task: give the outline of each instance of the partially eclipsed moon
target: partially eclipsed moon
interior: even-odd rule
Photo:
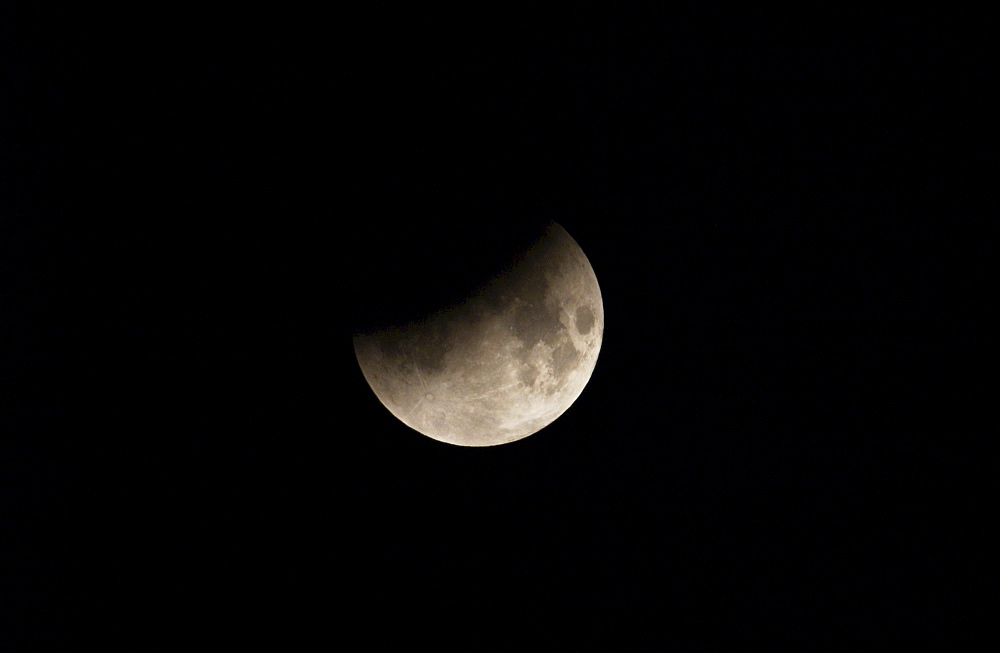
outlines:
[[[604,330],[604,312],[600,290],[594,271],[580,247],[562,227],[552,222],[541,237],[511,266],[460,305],[438,311],[422,321],[395,328],[355,335],[355,352],[365,378],[381,402],[402,422],[432,439],[463,446],[487,446],[507,443],[533,434],[557,419],[580,396],[596,365]]]

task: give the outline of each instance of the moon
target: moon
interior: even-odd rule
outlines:
[[[441,308],[415,322],[354,334],[353,346],[363,375],[382,404],[403,423],[422,434],[439,441],[460,446],[481,447],[509,443],[534,434],[557,419],[576,401],[593,374],[603,340],[604,312],[600,288],[592,266],[579,245],[561,226],[553,222],[512,263],[459,304]]]

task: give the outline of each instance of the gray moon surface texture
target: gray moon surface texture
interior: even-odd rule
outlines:
[[[575,240],[557,223],[549,223],[541,236],[509,266],[458,305],[442,308],[413,323],[354,335],[354,349],[364,376],[381,403],[404,424],[433,439],[456,445],[480,447],[508,443],[529,436],[553,422],[578,399],[595,369],[603,338],[604,312],[600,288],[591,264]]]

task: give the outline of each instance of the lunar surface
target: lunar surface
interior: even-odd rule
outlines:
[[[593,373],[601,346],[604,328],[603,302],[595,273],[581,248],[561,226],[551,222],[542,235],[511,265],[459,305],[441,309],[418,322],[356,335],[353,346],[364,376],[382,404],[406,425],[436,440],[461,446],[489,446],[511,442],[535,433],[562,415],[577,400]]]

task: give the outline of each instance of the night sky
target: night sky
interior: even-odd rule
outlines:
[[[967,594],[984,584],[976,553],[990,515],[978,504],[986,484],[985,432],[974,417],[988,385],[968,383],[985,352],[975,341],[987,324],[968,315],[985,302],[986,245],[997,230],[982,189],[987,87],[984,41],[976,16],[702,10],[588,13],[576,8],[433,11],[205,8],[142,4],[141,10],[7,11],[0,26],[0,650],[13,651],[100,641],[140,651],[186,644],[301,650],[303,646],[480,650],[775,650],[876,650],[901,641],[940,641],[969,651],[981,616]],[[383,408],[364,380],[351,347],[352,332],[454,300],[547,219],[559,222],[587,253],[602,289],[607,325],[597,369],[580,398],[559,420],[525,440],[482,450],[444,445],[410,430]]]

